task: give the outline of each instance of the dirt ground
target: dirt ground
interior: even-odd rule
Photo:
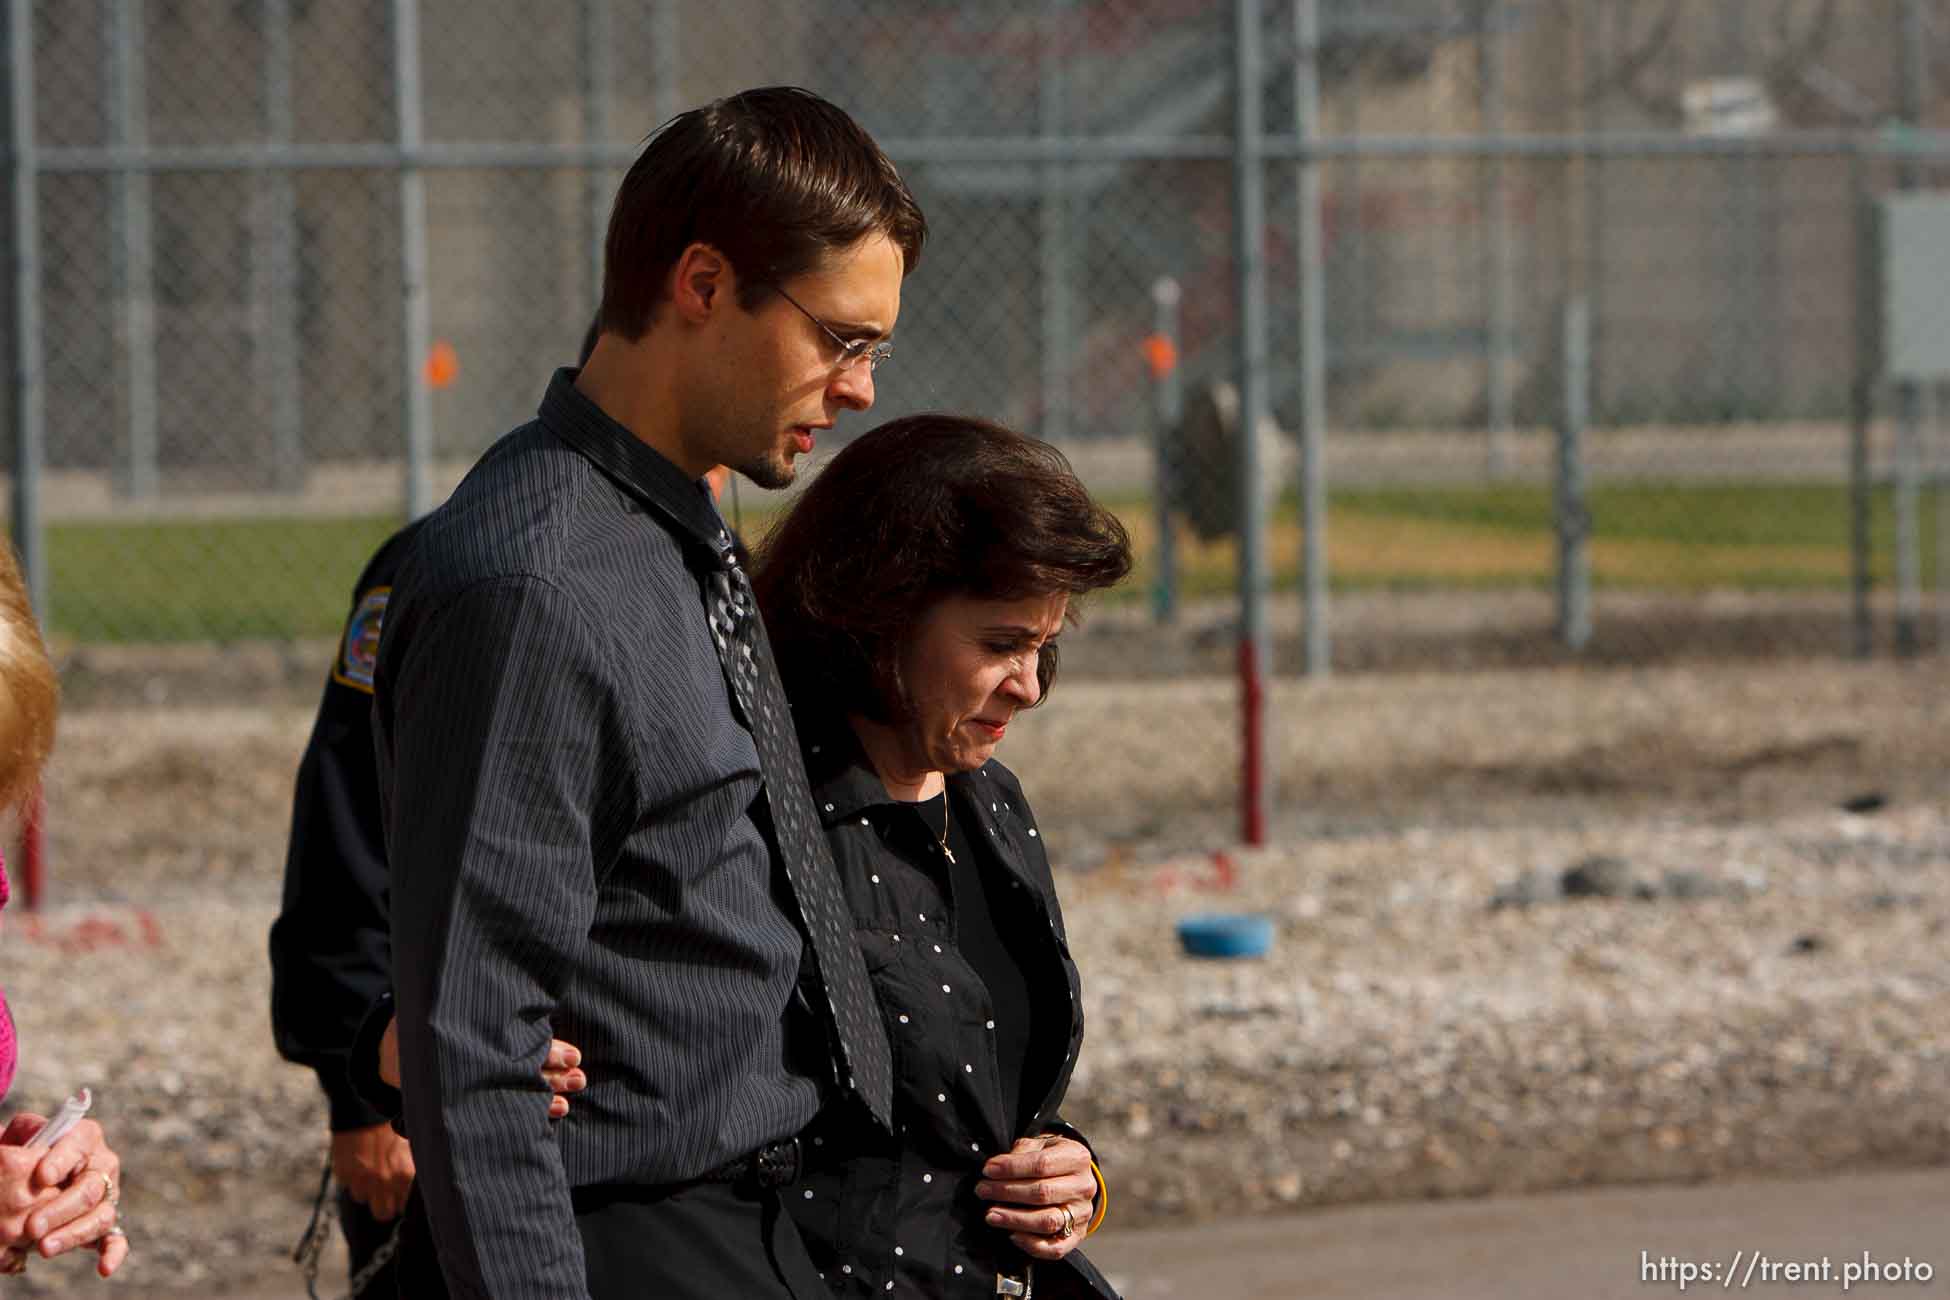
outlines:
[[[1542,596],[1343,601],[1334,679],[1274,681],[1268,709],[1274,817],[1266,850],[1236,846],[1236,696],[1223,611],[1194,610],[1168,635],[1108,611],[1066,639],[1064,678],[1045,711],[1013,729],[1003,758],[1020,772],[1058,864],[1093,1017],[1074,1108],[1119,1155],[1121,1228],[1229,1220],[1258,1211],[1651,1180],[1694,1181],[1950,1161],[1945,925],[1950,923],[1950,663],[1844,658],[1845,609],[1829,600],[1601,604],[1601,646],[1582,664],[1550,647]],[[292,777],[328,651],[324,646],[88,651],[67,664],[68,710],[50,782],[50,904],[38,918],[10,912],[3,942],[25,1058],[9,1105],[32,1107],[92,1080],[125,1159],[135,1294],[162,1296],[292,1284],[285,1252],[301,1230],[323,1159],[323,1108],[309,1076],[278,1061],[268,1045],[265,931],[276,912]],[[1613,848],[1647,872],[1696,867],[1728,892],[1699,905],[1536,906],[1487,915],[1491,894],[1526,871]],[[1165,955],[1172,913],[1206,903],[1275,912],[1287,950],[1276,964],[1235,970]],[[1731,1028],[1753,1036],[1718,1056],[1665,1056],[1663,1046]],[[23,1295],[89,1285],[84,1268],[35,1268]],[[1217,851],[1239,864],[1235,897],[1209,895]],[[1806,1020],[1825,1026],[1786,1059],[1769,1054]],[[1289,605],[1275,618],[1287,664],[1299,613]],[[1738,1025],[1713,995],[1736,989]],[[1539,1081],[1562,1049],[1568,1073]]]

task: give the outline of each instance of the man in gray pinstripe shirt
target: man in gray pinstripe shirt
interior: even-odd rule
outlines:
[[[795,1134],[833,1094],[828,1039],[794,996],[803,944],[761,802],[760,766],[751,736],[735,719],[705,618],[706,583],[729,541],[698,478],[721,461],[765,486],[782,487],[841,408],[866,410],[926,224],[891,164],[847,115],[805,92],[767,89],[729,98],[676,118],[654,137],[621,185],[608,232],[600,340],[584,369],[555,375],[535,420],[500,439],[423,529],[395,584],[378,657],[374,719],[387,831],[404,1110],[433,1250],[450,1293],[465,1296],[813,1296],[824,1291],[752,1156]],[[594,1065],[569,1117],[551,1127],[539,1068],[552,1035],[574,1041]]]

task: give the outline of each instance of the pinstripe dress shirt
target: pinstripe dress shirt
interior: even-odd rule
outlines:
[[[569,1189],[599,1183],[654,1184],[685,1180],[802,1128],[818,1109],[819,1087],[805,1070],[808,1043],[819,1066],[822,1035],[789,1014],[803,943],[765,826],[759,762],[751,737],[736,721],[704,617],[705,578],[729,541],[705,491],[582,396],[567,369],[555,374],[536,420],[501,438],[424,528],[393,589],[378,660],[374,722],[392,876],[393,943],[406,1125],[442,1266],[455,1296],[578,1297],[586,1290]],[[551,1034],[580,1046],[591,1083],[565,1120],[551,1123],[539,1072]]]

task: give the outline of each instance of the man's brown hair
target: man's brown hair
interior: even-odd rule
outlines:
[[[0,810],[13,808],[32,793],[53,744],[58,697],[58,681],[41,636],[12,548],[0,541]]]
[[[755,591],[789,696],[841,713],[855,712],[882,722],[904,721],[911,707],[899,667],[902,647],[930,608],[951,595],[1007,601],[1063,592],[1074,598],[1122,581],[1133,564],[1128,536],[1120,521],[1092,498],[1060,451],[1049,444],[985,420],[944,414],[924,414],[893,420],[860,435],[818,474],[762,543],[753,573]],[[1056,646],[1046,642],[1038,666],[1039,683],[1047,693],[1057,674]]]
[[[631,340],[642,337],[665,294],[665,277],[687,246],[706,243],[725,255],[738,276],[740,305],[750,311],[780,283],[816,267],[824,257],[877,233],[886,235],[902,254],[904,275],[917,266],[926,234],[925,218],[890,160],[851,116],[815,94],[792,86],[748,90],[679,115],[657,129],[628,172],[614,201],[606,237],[600,328]]]

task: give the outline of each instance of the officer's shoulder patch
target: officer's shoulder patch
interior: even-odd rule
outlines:
[[[390,595],[390,586],[368,589],[360,598],[347,622],[332,675],[335,682],[371,694],[374,689],[374,676],[384,614]]]

